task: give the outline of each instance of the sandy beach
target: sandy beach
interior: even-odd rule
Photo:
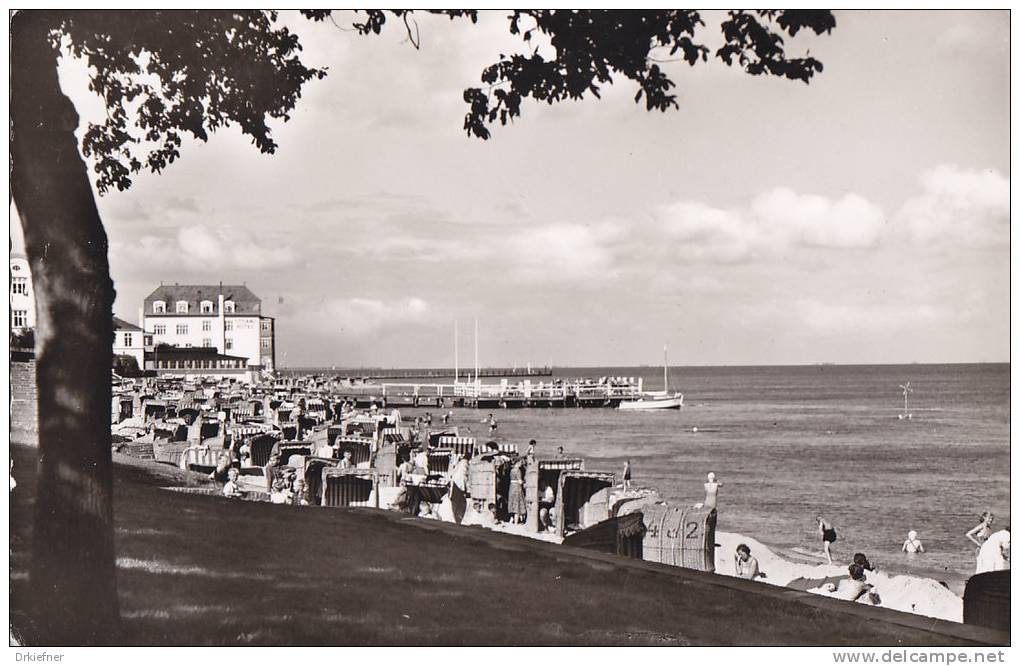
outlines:
[[[879,606],[899,611],[956,622],[963,622],[963,580],[954,580],[952,586],[959,588],[959,594],[935,579],[909,575],[901,575],[879,569],[867,573],[867,581],[880,598]],[[738,544],[748,544],[766,577],[756,582],[785,588],[794,579],[819,579],[846,576],[848,564],[836,561],[832,564],[808,562],[809,557],[795,553],[784,553],[783,557],[756,539],[739,533],[716,531],[716,574],[734,577],[733,554]],[[553,534],[529,532],[524,525],[500,523],[487,528],[500,532],[556,543],[561,540]],[[445,522],[453,522],[453,515],[448,501],[438,504],[438,517]],[[464,519],[464,525],[480,525],[479,516],[469,507]],[[828,596],[820,591],[816,594]]]

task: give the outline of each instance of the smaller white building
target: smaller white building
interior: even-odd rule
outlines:
[[[36,316],[31,274],[27,257],[19,253],[13,253],[10,257],[10,326],[11,330],[19,333],[27,329],[34,329]]]
[[[147,334],[139,327],[115,316],[113,317],[114,335],[113,355],[124,355],[134,357],[138,364],[138,369],[145,369],[145,353],[146,345],[151,346],[151,340],[146,340]]]

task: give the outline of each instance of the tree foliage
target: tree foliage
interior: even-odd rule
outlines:
[[[522,100],[528,97],[551,104],[568,99],[582,100],[588,93],[599,98],[601,86],[614,83],[614,74],[638,83],[635,103],[644,100],[646,109],[664,111],[678,107],[674,82],[659,62],[679,59],[691,66],[708,60],[710,50],[698,40],[699,29],[705,25],[699,12],[691,10],[613,11],[528,10],[512,12],[509,30],[530,45],[538,34],[546,37],[555,51],[555,58],[545,59],[536,46],[527,54],[501,55],[500,60],[483,71],[481,78],[488,88],[468,88],[463,95],[470,107],[463,124],[468,134],[484,139],[491,137],[488,126],[497,121],[504,126],[521,114]],[[808,82],[814,73],[822,71],[822,63],[811,57],[790,58],[785,52],[783,34],[793,36],[806,27],[818,34],[830,31],[836,23],[829,11],[733,10],[720,26],[725,42],[714,54],[729,66],[736,62],[750,75],[768,74]]]
[[[157,173],[178,158],[183,135],[205,141],[213,130],[236,124],[262,153],[272,153],[276,148],[267,123],[269,119],[288,119],[307,80],[325,77],[325,70],[304,66],[299,57],[301,47],[297,35],[279,24],[276,11],[190,11],[85,11],[61,13],[54,22],[51,34],[54,47],[65,46],[72,55],[85,59],[89,65],[90,89],[102,97],[107,113],[106,122],[89,125],[83,137],[83,155],[94,158],[98,178],[96,184],[101,194],[113,187],[122,190],[131,185],[131,175],[145,168]]]
[[[500,56],[499,61],[485,68],[480,77],[486,87],[467,88],[463,96],[469,107],[463,126],[470,136],[488,139],[491,135],[489,126],[497,121],[504,126],[520,115],[524,97],[551,104],[569,99],[583,99],[588,93],[599,98],[602,85],[612,84],[616,75],[637,83],[636,103],[644,100],[646,109],[664,111],[678,107],[674,82],[660,63],[680,60],[692,66],[708,60],[711,51],[698,39],[705,24],[698,10],[632,11],[628,10],[518,10],[509,14],[509,33],[520,36],[528,52]],[[713,54],[728,65],[739,64],[748,75],[770,75],[808,82],[815,73],[822,71],[822,63],[809,55],[791,58],[785,51],[784,36],[794,37],[804,28],[820,34],[832,31],[836,21],[829,10],[732,10],[720,26],[724,44]],[[385,11],[373,10],[365,21],[353,24],[359,32],[379,34],[386,21]],[[538,35],[546,39],[556,53],[550,60],[540,53]],[[310,18],[321,21],[332,16],[329,9],[303,12]],[[393,11],[407,25],[409,11]]]
[[[302,64],[298,36],[280,24],[277,11],[172,11],[66,12],[55,22],[52,39],[89,63],[90,88],[102,98],[108,114],[105,123],[89,125],[83,139],[83,154],[94,159],[99,192],[130,187],[131,175],[143,169],[159,172],[178,158],[184,135],[205,141],[213,130],[236,124],[260,151],[271,154],[277,148],[267,123],[269,119],[288,119],[306,81],[326,76],[326,70]],[[678,108],[676,84],[662,64],[677,61],[693,66],[713,56],[703,40],[705,24],[699,11],[690,10],[520,10],[509,13],[509,32],[522,38],[524,53],[503,54],[480,74],[484,87],[468,87],[463,94],[468,107],[463,126],[469,136],[490,139],[490,125],[508,123],[521,115],[524,98],[549,103],[600,96],[601,89],[621,78],[637,83],[636,102],[643,102],[646,109],[663,111]],[[750,75],[768,75],[806,82],[822,69],[822,63],[809,55],[794,58],[786,53],[785,39],[805,29],[821,35],[836,27],[831,12],[820,10],[732,10],[719,25],[724,42],[713,55],[727,65],[738,65]],[[351,28],[360,35],[380,35],[390,15],[400,21],[414,47],[419,47],[418,27],[410,10],[357,10]],[[477,22],[477,12],[469,10],[429,10],[433,13]],[[332,10],[303,10],[302,15],[314,21],[334,20]],[[555,53],[551,58],[541,53],[540,42],[548,42]]]

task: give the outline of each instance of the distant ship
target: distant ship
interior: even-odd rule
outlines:
[[[667,349],[664,345],[664,389],[660,391],[643,392],[641,397],[635,400],[622,401],[618,407],[622,410],[654,410],[677,409],[683,407],[683,395],[679,392],[669,393],[668,386],[668,360]]]

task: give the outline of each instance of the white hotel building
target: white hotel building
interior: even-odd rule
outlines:
[[[164,344],[182,348],[215,348],[219,354],[246,359],[248,370],[275,370],[275,327],[273,318],[261,315],[261,300],[244,285],[175,285],[158,286],[145,300],[140,318],[146,335],[151,334],[153,345]]]

